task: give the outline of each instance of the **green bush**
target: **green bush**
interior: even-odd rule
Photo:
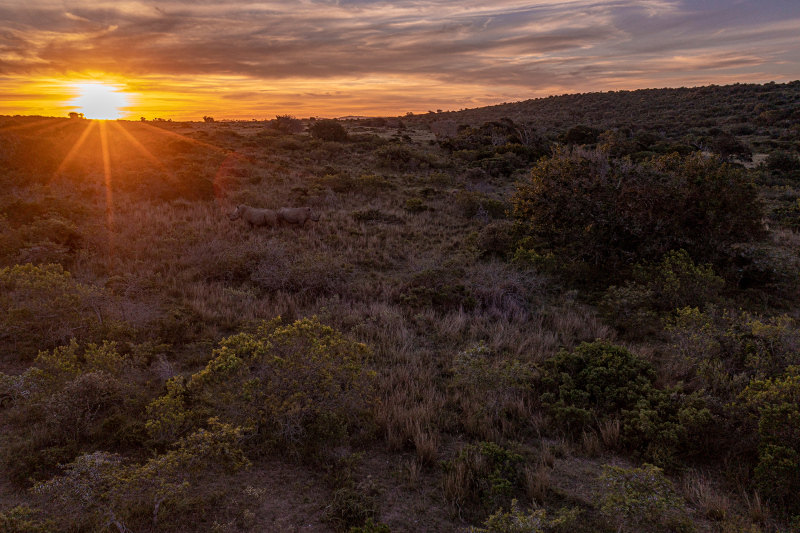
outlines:
[[[694,155],[683,158],[675,154],[652,158],[637,164],[609,159],[601,153],[559,149],[552,157],[540,160],[532,172],[530,181],[519,185],[513,199],[513,216],[524,225],[539,253],[553,252],[568,264],[582,262],[597,272],[616,274],[637,262],[656,261],[667,251],[683,248],[694,261],[724,262],[731,244],[760,239],[767,235],[762,225],[763,209],[754,186],[746,175],[717,159]]]
[[[210,430],[200,429],[180,440],[176,449],[153,458],[141,464],[126,464],[121,456],[104,452],[86,453],[63,467],[64,474],[34,486],[34,492],[46,498],[59,508],[58,517],[64,525],[93,525],[97,527],[115,526],[120,533],[130,531],[127,524],[141,520],[143,514],[155,528],[162,504],[176,499],[190,489],[190,481],[198,472],[220,467],[234,471],[249,465],[239,446],[242,436],[241,430],[219,422],[215,419],[209,419]]]
[[[457,269],[444,269],[427,269],[414,275],[410,280],[401,286],[395,300],[414,309],[432,308],[437,311],[450,311],[462,308],[467,311],[473,311],[478,304],[476,299],[461,281],[461,272]]]
[[[70,273],[57,264],[37,266],[26,264],[0,269],[0,341],[21,355],[34,355],[38,349],[49,348],[99,324],[99,316],[104,290],[75,282]]]
[[[314,122],[311,126],[308,127],[308,131],[313,138],[319,139],[324,141],[339,142],[347,141],[348,135],[344,127],[335,119],[328,119]]]
[[[680,458],[705,451],[706,440],[702,438],[702,432],[710,425],[712,418],[701,393],[686,395],[679,388],[659,390],[655,388],[656,373],[651,364],[631,353],[625,348],[605,342],[582,343],[573,353],[563,350],[545,364],[541,384],[545,392],[541,396],[542,403],[548,408],[561,426],[576,434],[597,422],[612,419],[623,419],[622,442],[642,458],[669,466]]]
[[[323,188],[329,188],[335,192],[340,193],[344,193],[349,192],[355,189],[357,185],[357,181],[344,172],[342,172],[335,174],[327,174],[319,178],[317,178],[312,182],[317,186]]]
[[[51,520],[43,520],[37,517],[41,514],[41,511],[24,506],[18,506],[0,513],[0,531],[7,533],[50,533],[57,530],[55,521]]]
[[[684,502],[675,492],[670,481],[665,477],[661,469],[651,465],[646,465],[642,468],[627,468],[604,465],[600,480],[602,488],[595,495],[595,500],[600,512],[611,520],[620,531],[645,531],[648,527],[671,526],[669,530],[675,530],[677,525],[681,531],[693,531]]]
[[[418,198],[408,198],[405,203],[404,209],[412,213],[417,213],[424,212],[430,208],[424,203],[422,199]]]
[[[768,170],[779,173],[790,173],[800,171],[800,159],[794,154],[787,152],[778,150],[770,153],[764,162]]]
[[[420,153],[401,144],[394,143],[380,147],[373,152],[377,160],[379,166],[399,171],[409,171],[432,168],[436,166],[435,160],[429,155]]]
[[[763,380],[783,376],[792,365],[796,365],[797,347],[800,343],[800,323],[795,319],[786,315],[774,317],[764,317],[743,312],[709,310],[702,312],[696,308],[683,308],[678,311],[675,317],[668,321],[666,331],[672,343],[672,355],[685,368],[686,378],[695,380],[697,386],[705,389],[725,402],[732,402],[752,380]]]
[[[667,252],[658,264],[637,264],[633,270],[633,280],[626,281],[624,286],[611,286],[606,292],[599,306],[600,311],[611,323],[629,333],[635,333],[642,337],[644,333],[655,331],[659,327],[658,319],[666,313],[672,312],[680,307],[693,306],[702,307],[714,301],[723,287],[725,280],[715,275],[711,265],[696,265],[685,250]]]
[[[479,501],[487,508],[492,510],[508,504],[516,493],[520,491],[523,482],[521,468],[523,457],[492,442],[482,442],[476,445],[466,445],[453,461],[446,461],[441,464],[446,479],[444,485],[446,498],[460,505],[473,501]]]
[[[376,401],[374,386],[375,373],[365,368],[371,352],[365,345],[351,341],[313,317],[300,320],[286,326],[281,325],[280,318],[262,324],[255,333],[241,333],[224,339],[206,368],[193,376],[188,384],[191,400],[195,406],[207,406],[224,420],[254,432],[264,439],[286,445],[322,445],[329,441],[338,441],[352,429],[367,424],[369,407]]]
[[[481,193],[473,191],[459,190],[456,194],[455,200],[456,204],[466,218],[472,218],[482,213],[491,218],[500,219],[506,218],[508,205],[504,202]]]
[[[779,378],[752,381],[740,396],[740,401],[758,420],[759,450],[759,459],[754,473],[756,487],[761,495],[787,515],[800,515],[800,430],[800,367],[789,367],[787,375]]]
[[[466,531],[470,533],[548,533],[556,531],[563,531],[569,526],[575,524],[580,511],[576,509],[558,512],[555,517],[548,517],[545,509],[534,509],[526,513],[519,508],[518,501],[514,499],[508,512],[504,512],[502,508],[485,520],[483,528],[471,527]]]

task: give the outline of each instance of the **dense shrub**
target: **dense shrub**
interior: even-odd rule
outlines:
[[[318,139],[325,141],[338,142],[345,142],[348,138],[348,134],[344,127],[335,119],[329,119],[325,120],[319,120],[307,128],[312,137]]]
[[[702,312],[696,308],[683,308],[668,322],[666,330],[672,343],[672,357],[680,361],[680,367],[684,369],[684,379],[694,379],[697,387],[701,387],[727,402],[733,401],[753,379],[762,380],[783,376],[789,367],[797,363],[796,355],[800,349],[800,327],[797,320],[789,316],[763,317],[745,312],[719,311],[712,308]]]
[[[455,202],[459,209],[465,217],[472,218],[480,214],[486,217],[498,219],[506,218],[508,206],[505,202],[476,191],[459,190],[456,194],[455,198]]]
[[[694,306],[702,307],[707,304],[714,301],[724,284],[723,279],[715,275],[711,265],[696,265],[684,250],[668,252],[657,264],[637,264],[633,270],[633,280],[626,281],[623,287],[612,286],[606,292],[600,304],[600,309],[607,319],[627,333],[641,336],[646,333],[652,333],[661,326],[657,320],[666,313],[673,312],[679,307]]]
[[[623,418],[623,443],[646,459],[668,465],[682,457],[704,451],[707,441],[700,432],[711,423],[711,414],[700,394],[685,395],[680,389],[659,390],[654,386],[656,374],[651,364],[622,347],[599,341],[582,344],[572,352],[562,351],[546,362],[541,382],[546,392],[541,395],[541,399],[561,426],[576,434],[598,421]]]
[[[791,366],[786,375],[778,378],[752,381],[740,396],[740,400],[754,415],[757,420],[758,433],[760,438],[758,463],[755,469],[755,484],[761,494],[788,515],[800,515],[800,493],[797,489],[800,485],[800,369]]]
[[[488,518],[484,523],[482,528],[470,527],[466,533],[548,533],[556,531],[565,531],[568,526],[574,525],[580,512],[579,509],[563,510],[550,517],[545,509],[533,509],[526,513],[520,508],[516,499],[511,502],[510,511],[504,512],[502,508]]]
[[[102,527],[115,526],[120,533],[130,531],[129,525],[147,523],[156,526],[162,504],[178,498],[190,489],[190,480],[202,471],[210,472],[221,467],[230,470],[237,470],[249,464],[239,446],[242,436],[241,430],[209,419],[210,430],[200,429],[180,441],[176,449],[151,459],[142,464],[125,464],[121,456],[104,452],[86,453],[63,467],[64,474],[35,486],[34,491],[48,499],[59,511],[56,515],[64,526],[87,526]]]
[[[514,217],[525,225],[537,248],[555,253],[569,263],[582,262],[601,272],[617,272],[636,262],[657,260],[668,251],[684,248],[695,261],[723,261],[731,244],[761,238],[766,234],[762,225],[763,209],[753,185],[745,175],[716,159],[697,155],[682,158],[675,154],[653,158],[638,164],[609,160],[602,153],[560,149],[551,158],[541,160],[533,170],[530,181],[519,184],[513,199]]]
[[[453,461],[446,461],[442,463],[445,478],[443,484],[446,499],[459,505],[471,502],[481,502],[486,509],[495,510],[504,505],[508,505],[513,497],[522,487],[522,473],[520,467],[523,461],[523,457],[492,442],[482,442],[476,445],[466,445]]]
[[[399,171],[426,169],[437,166],[435,160],[431,157],[427,155],[406,147],[401,144],[394,143],[378,148],[373,153],[378,161],[379,166]]]
[[[32,509],[24,505],[18,506],[0,513],[0,531],[11,533],[50,533],[56,530],[56,526],[55,521],[40,518],[42,512],[36,509]]]
[[[572,127],[558,138],[559,142],[566,144],[575,144],[579,145],[588,144],[593,144],[597,142],[602,130],[590,126],[578,125],[579,126]]]
[[[70,274],[57,264],[37,266],[26,264],[0,269],[0,341],[13,351],[25,356],[35,354],[36,350],[50,347],[98,324],[102,307],[103,290],[75,282]]]
[[[605,465],[600,480],[602,489],[595,494],[595,499],[600,511],[618,527],[618,531],[643,531],[652,526],[668,526],[670,531],[693,531],[684,502],[675,492],[670,482],[659,468],[649,465],[639,468],[627,468]]]
[[[192,377],[188,387],[194,408],[208,406],[224,420],[253,431],[265,440],[288,445],[313,445],[339,441],[355,428],[364,427],[368,419],[368,409],[376,399],[373,387],[374,373],[364,367],[371,353],[365,345],[348,340],[340,333],[322,324],[315,318],[295,321],[292,325],[282,326],[279,318],[261,325],[255,333],[241,333],[224,339],[206,368]]]
[[[276,118],[270,121],[270,125],[273,129],[285,134],[300,133],[303,129],[303,125],[301,120],[290,114],[284,115],[276,115]]]
[[[778,150],[770,153],[764,163],[769,171],[781,173],[792,173],[800,170],[800,159],[797,155],[787,152]]]
[[[477,301],[457,275],[457,270],[443,269],[427,269],[414,275],[409,281],[402,285],[396,297],[396,301],[414,309],[431,308],[438,311],[449,311],[461,308],[467,311],[474,310],[477,305]]]

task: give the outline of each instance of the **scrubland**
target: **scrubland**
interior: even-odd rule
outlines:
[[[459,112],[341,121],[278,118],[267,122],[108,122],[36,117],[0,117],[0,528],[4,531],[520,531],[794,531],[800,528],[800,293],[800,236],[800,82],[564,96]],[[311,206],[321,220],[273,229],[227,219],[238,203],[263,208]]]

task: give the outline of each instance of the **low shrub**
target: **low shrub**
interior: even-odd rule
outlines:
[[[494,510],[503,505],[508,505],[514,495],[522,490],[523,484],[521,465],[523,461],[523,457],[492,442],[482,442],[476,445],[466,445],[453,461],[444,461],[442,465],[444,479],[443,486],[447,500],[460,506],[472,502],[481,502],[486,509]]]
[[[335,174],[327,174],[319,178],[313,179],[313,184],[322,188],[329,188],[337,193],[346,193],[355,189],[358,185],[358,180],[354,179],[344,172],[342,172]]]
[[[142,464],[126,464],[120,455],[103,452],[85,454],[63,466],[64,474],[34,486],[34,492],[46,498],[58,509],[57,517],[63,526],[87,526],[102,527],[115,526],[120,533],[130,531],[128,524],[147,521],[155,528],[163,504],[174,500],[190,489],[190,481],[201,471],[209,472],[219,467],[233,472],[250,464],[239,447],[242,436],[241,430],[219,422],[215,419],[209,419],[210,430],[200,429],[180,441],[176,449],[153,458]]]
[[[331,442],[338,442],[357,428],[367,427],[370,407],[375,401],[374,373],[365,367],[371,353],[365,345],[351,341],[313,317],[300,320],[283,327],[279,318],[262,324],[255,333],[241,333],[224,339],[206,368],[191,377],[188,387],[193,408],[207,406],[224,420],[254,432],[263,440],[289,446],[321,446]]]
[[[550,533],[556,531],[564,531],[576,522],[580,509],[572,509],[558,512],[555,516],[549,517],[547,511],[543,509],[532,509],[526,513],[519,507],[518,502],[515,498],[511,503],[510,510],[505,513],[502,508],[485,520],[482,528],[470,527],[466,532],[471,533]]]
[[[424,201],[420,198],[410,198],[406,200],[404,208],[407,211],[411,213],[420,213],[426,211],[430,209],[430,207],[424,203]]]
[[[313,138],[319,139],[324,141],[339,142],[344,142],[348,140],[348,135],[346,130],[336,119],[328,119],[326,120],[318,120],[308,127],[308,131]]]
[[[675,311],[679,307],[693,306],[702,307],[714,301],[723,287],[725,280],[715,275],[711,265],[696,265],[685,250],[667,252],[658,264],[638,264],[633,269],[633,280],[626,281],[623,286],[612,286],[607,290],[599,306],[601,313],[613,324],[627,333],[642,336],[660,329],[659,319],[667,313]]]
[[[695,531],[689,518],[684,502],[675,492],[670,481],[665,477],[661,469],[651,465],[646,465],[641,468],[627,468],[604,465],[600,480],[602,488],[595,495],[595,500],[600,512],[613,522],[619,531],[644,531],[655,526],[669,526],[670,530]]]
[[[398,293],[394,299],[399,303],[404,304],[414,309],[430,308],[441,312],[462,309],[466,311],[474,310],[477,305],[477,301],[464,284],[460,282],[460,275],[458,270],[446,269],[427,269],[416,274],[399,288]]]
[[[767,233],[762,225],[763,208],[754,185],[746,174],[716,159],[696,154],[684,158],[674,154],[652,158],[636,164],[623,160],[609,160],[603,153],[558,149],[551,158],[540,160],[532,172],[530,181],[519,184],[513,199],[513,217],[524,224],[538,253],[555,252],[566,264],[583,263],[590,266],[596,275],[618,274],[637,262],[656,261],[670,250],[684,249],[694,261],[721,263],[725,262],[731,244],[763,239]]]
[[[666,332],[671,340],[672,356],[684,370],[684,378],[694,380],[696,387],[705,389],[725,402],[732,402],[752,380],[763,380],[783,376],[791,366],[796,364],[796,354],[800,344],[800,325],[797,320],[786,315],[774,317],[763,317],[745,312],[719,311],[712,308],[702,312],[696,308],[678,309],[676,316],[667,322]]]
[[[661,390],[654,387],[656,373],[651,364],[631,353],[626,348],[599,341],[591,343],[583,343],[572,352],[564,350],[545,363],[541,384],[545,392],[541,396],[541,400],[561,426],[576,435],[592,425],[608,420],[623,419],[622,443],[642,458],[665,465],[671,465],[682,458],[706,451],[708,439],[703,433],[711,424],[712,416],[701,393],[686,394],[679,388]]]
[[[488,217],[498,219],[506,218],[508,207],[506,203],[501,200],[496,199],[479,192],[473,191],[459,190],[456,194],[455,201],[463,216],[469,218],[475,217],[481,213]]]
[[[753,380],[741,394],[739,400],[757,421],[757,430],[759,437],[758,462],[754,472],[754,481],[759,493],[767,500],[787,516],[800,515],[800,493],[797,489],[800,485],[800,368],[794,366],[789,368],[785,376],[772,379]]]
[[[28,264],[0,269],[0,342],[14,347],[10,350],[25,356],[34,355],[38,349],[46,349],[75,336],[99,324],[104,294],[104,290],[74,281],[70,273],[57,264],[36,266]]]
[[[56,530],[56,523],[52,520],[38,518],[42,513],[40,510],[21,505],[0,513],[0,531],[8,533],[50,533]]]
[[[380,166],[398,171],[409,171],[432,168],[436,166],[436,162],[431,156],[417,152],[400,144],[395,143],[380,147],[373,152]]]

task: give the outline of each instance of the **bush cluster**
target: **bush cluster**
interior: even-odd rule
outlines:
[[[561,426],[576,434],[605,420],[623,420],[622,443],[640,457],[664,465],[671,465],[694,454],[706,452],[707,441],[702,434],[712,423],[712,415],[700,393],[684,394],[680,388],[660,389],[655,387],[656,373],[651,364],[622,347],[599,341],[591,343],[584,343],[571,352],[563,350],[545,363],[541,383],[546,391],[541,396],[541,400]]]
[[[568,264],[578,262],[590,265],[595,272],[618,273],[637,262],[658,260],[666,252],[683,248],[694,261],[723,262],[732,243],[756,240],[764,237],[763,208],[752,183],[746,175],[715,158],[693,155],[683,158],[675,154],[657,157],[635,164],[628,161],[609,160],[603,153],[558,149],[551,158],[541,160],[532,171],[530,182],[520,183],[513,198],[513,216],[525,226],[536,248],[541,252],[553,252]]]

